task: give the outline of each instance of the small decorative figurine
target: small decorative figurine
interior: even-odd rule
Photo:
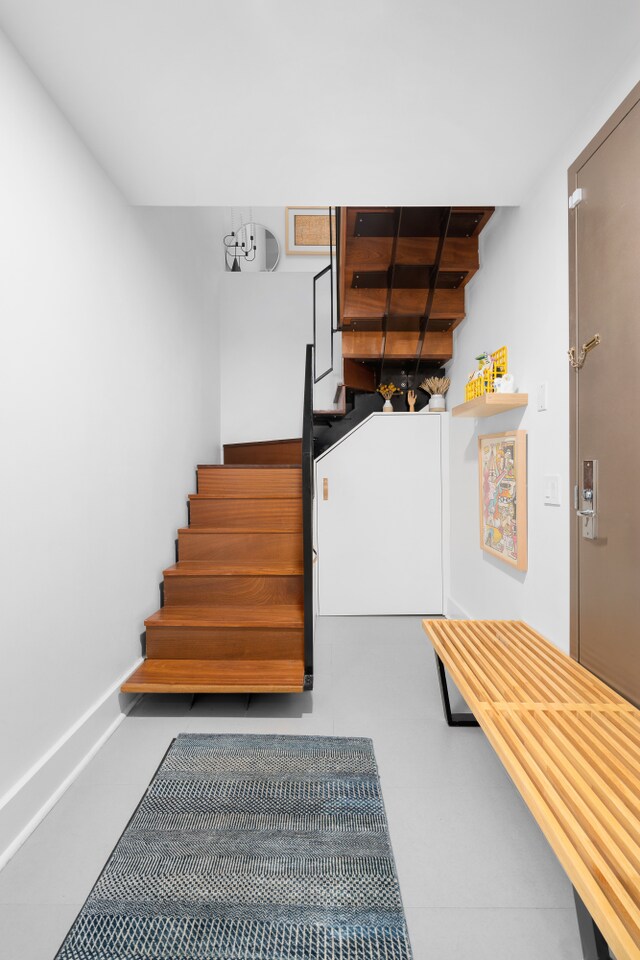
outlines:
[[[417,398],[417,393],[413,390],[409,390],[407,394],[407,399],[410,411],[410,412],[415,413],[415,405]]]

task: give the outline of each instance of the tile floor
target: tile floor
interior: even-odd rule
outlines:
[[[322,618],[318,621],[315,690],[307,695],[255,696],[247,710],[243,696],[200,697],[190,711],[188,696],[144,697],[0,875],[0,955],[3,960],[51,960],[175,734],[182,731],[323,734],[369,736],[374,742],[415,960],[578,960],[581,956],[570,885],[538,828],[479,729],[449,729],[443,721],[432,652],[417,618]]]

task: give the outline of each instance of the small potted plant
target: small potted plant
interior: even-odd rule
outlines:
[[[377,391],[384,397],[385,401],[383,408],[384,413],[393,412],[393,407],[391,401],[392,398],[397,395],[402,395],[403,391],[397,387],[393,383],[383,384],[381,383],[377,389]]]
[[[445,395],[449,388],[450,384],[450,378],[446,377],[432,377],[424,379],[419,388],[430,394],[429,411],[443,412],[446,408],[445,403]]]

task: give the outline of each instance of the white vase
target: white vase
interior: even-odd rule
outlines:
[[[388,413],[393,412],[393,406],[390,400],[391,399],[387,399],[384,404],[383,407],[383,412]]]
[[[445,400],[444,395],[435,394],[431,396],[429,404],[429,410],[432,412],[442,412],[446,410],[445,404]]]

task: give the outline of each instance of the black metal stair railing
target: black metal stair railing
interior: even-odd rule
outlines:
[[[314,385],[334,371],[334,337],[341,329],[338,306],[339,302],[339,273],[338,266],[340,254],[339,244],[340,230],[340,208],[328,208],[330,244],[329,263],[313,277],[313,345],[314,349],[313,366]],[[319,373],[318,368],[319,363],[327,364]],[[326,361],[323,357],[326,352]]]
[[[444,248],[451,220],[452,207],[442,208],[438,244],[434,264],[430,272],[428,292],[424,311],[420,321],[419,331],[415,359],[415,366],[414,383],[417,383],[425,337],[427,332],[440,272]]]
[[[313,343],[306,346],[303,410],[302,443],[303,562],[304,624],[304,690],[311,690],[313,686],[315,622],[316,616],[314,605],[314,551],[313,535],[314,521],[314,386],[334,370],[334,338],[341,328],[338,308],[340,287],[338,274],[340,225],[340,208],[328,208],[330,229],[330,255],[329,264],[315,275],[313,281]],[[318,356],[324,351],[328,354],[322,370],[318,370]],[[325,340],[320,348],[319,341],[322,336]]]
[[[313,532],[314,500],[314,451],[313,418],[314,354],[314,344],[308,344],[306,348],[303,414],[302,445],[302,500],[303,522],[303,584],[304,606],[304,689],[310,691],[313,687],[315,618],[314,601],[313,571],[314,557]]]

